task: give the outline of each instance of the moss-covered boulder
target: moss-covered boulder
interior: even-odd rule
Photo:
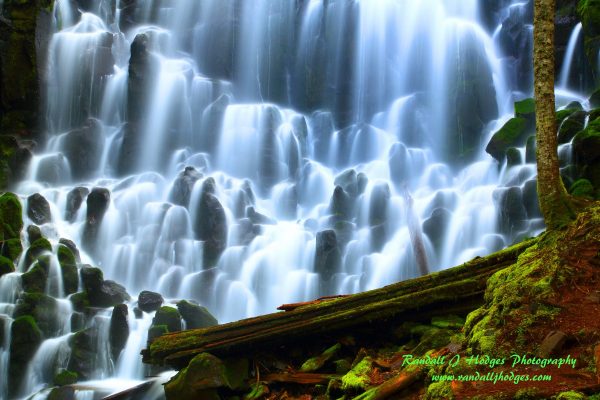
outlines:
[[[535,99],[531,98],[528,98],[523,100],[515,102],[514,105],[514,113],[515,117],[519,118],[523,118],[527,120],[531,125],[531,123],[535,124]]]
[[[110,280],[104,280],[102,271],[98,268],[97,268],[86,265],[81,268],[80,273],[84,290],[87,295],[87,299],[90,306],[103,308],[112,307],[116,305],[121,304],[127,301],[131,298],[122,285]]]
[[[77,292],[79,281],[79,276],[76,258],[72,251],[66,246],[62,244],[58,246],[57,253],[58,259],[62,274],[63,285],[65,294],[69,295]]]
[[[573,140],[573,152],[575,163],[580,173],[580,176],[589,180],[594,187],[600,187],[600,118],[598,118],[589,123],[586,129],[576,134]]]
[[[27,171],[27,167],[33,156],[30,144],[24,144],[27,142],[18,140],[16,136],[0,135],[0,190],[5,190],[9,188],[15,183],[19,181],[25,177]]]
[[[70,296],[69,298],[73,306],[73,309],[78,312],[84,312],[86,308],[90,307],[90,304],[87,292],[79,292]]]
[[[241,388],[248,377],[248,361],[244,359],[230,360],[222,360],[208,353],[201,353],[193,358],[188,365],[169,381],[165,385],[165,392],[167,399],[187,400],[196,399],[209,399],[215,396],[217,400],[219,397],[214,389],[227,388],[234,390]]]
[[[148,342],[150,342],[154,339],[163,335],[169,333],[168,327],[165,325],[153,325],[149,328],[148,333]]]
[[[522,164],[523,160],[521,153],[518,148],[513,147],[511,147],[507,149],[506,154],[507,166],[510,167]]]
[[[588,114],[584,111],[576,111],[568,117],[559,125],[558,136],[558,143],[560,144],[569,143],[577,133],[584,129],[585,120]]]
[[[181,331],[182,327],[181,320],[181,316],[177,309],[172,307],[164,306],[158,309],[153,319],[152,324],[153,326],[158,325],[164,325],[168,327],[169,332],[174,332]]]
[[[588,59],[592,65],[592,68],[597,68],[597,65],[594,65],[597,59],[598,51],[600,47],[600,0],[580,0],[577,9],[579,15],[582,22],[584,38],[585,51]]]
[[[593,199],[595,195],[595,191],[593,186],[589,180],[585,179],[579,179],[571,185],[569,191],[572,195],[580,197],[588,198],[589,199]]]
[[[17,394],[23,379],[26,375],[27,364],[32,358],[37,350],[43,339],[42,333],[31,315],[17,317],[14,321],[11,327],[11,338],[9,372],[8,391],[11,398]]]
[[[17,302],[14,312],[14,316],[17,318],[23,316],[32,316],[35,320],[38,327],[43,333],[45,337],[55,337],[61,328],[58,317],[58,305],[55,299],[41,293],[22,293]]]
[[[14,261],[18,258],[22,251],[22,246],[20,240],[20,235],[23,228],[22,206],[18,198],[15,194],[7,192],[0,196],[0,236],[2,255]]]
[[[47,263],[40,259],[39,262],[34,263],[29,269],[28,271],[21,276],[22,286],[24,291],[30,293],[44,293],[46,287],[48,276]],[[45,261],[48,261],[47,257]]]
[[[525,118],[519,117],[515,117],[506,122],[492,137],[492,138],[486,147],[486,152],[499,161],[503,161],[505,157],[507,148],[524,145],[531,132],[528,128],[528,122]]]
[[[76,373],[81,380],[88,380],[91,378],[95,368],[95,361],[97,356],[98,356],[95,344],[97,341],[97,337],[98,333],[96,329],[86,329],[73,334],[69,339],[69,345],[71,348],[71,354],[67,369]]]
[[[177,303],[177,308],[186,325],[186,329],[205,328],[218,325],[218,321],[206,308],[190,302],[183,300]]]
[[[55,376],[53,381],[55,386],[64,386],[73,384],[77,382],[78,378],[78,376],[76,372],[71,371],[67,370],[63,370]]]
[[[48,395],[47,400],[75,400],[77,399],[74,388],[69,386],[65,386],[61,387],[53,388]]]
[[[52,252],[52,246],[49,241],[45,238],[40,238],[30,245],[25,254],[25,265],[29,267],[36,260],[42,255],[46,253]]]
[[[15,267],[13,261],[3,256],[0,256],[0,277],[1,277],[6,274],[11,273],[15,271]]]
[[[30,244],[34,243],[37,240],[42,238],[43,236],[41,230],[38,226],[34,225],[29,225],[26,230],[27,234],[27,239]]]

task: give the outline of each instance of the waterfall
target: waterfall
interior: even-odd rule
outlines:
[[[38,225],[56,253],[62,237],[73,241],[80,251],[79,271],[87,264],[101,268],[104,279],[123,285],[132,298],[127,304],[128,337],[118,355],[111,352],[111,307],[84,313],[70,302],[59,257],[51,255],[45,293],[56,299],[56,332],[45,338],[31,361],[21,394],[45,396],[56,372],[71,363],[70,341],[82,334],[90,343],[90,364],[76,397],[82,399],[135,386],[149,373],[138,355],[146,345],[154,313],[137,310],[137,295],[144,290],[159,292],[172,307],[181,299],[196,301],[223,323],[274,311],[279,304],[313,300],[323,295],[356,293],[421,275],[417,258],[433,272],[491,253],[544,228],[540,215],[517,208],[518,222],[507,228],[501,201],[509,191],[524,202],[535,176],[535,167],[524,160],[517,166],[498,165],[484,150],[492,135],[511,117],[514,102],[532,94],[527,67],[531,29],[527,2],[505,1],[494,7],[480,0],[261,0],[240,2],[233,0],[139,0],[130,7],[123,1],[90,0],[78,9],[71,0],[58,0],[54,8],[55,31],[49,43],[46,110],[48,143],[34,154],[26,178],[15,188],[21,199],[38,192],[48,201],[52,219]],[[22,256],[15,272],[0,277],[0,317],[5,333],[0,355],[0,398],[6,398],[11,315],[22,291],[21,275],[30,267]],[[584,96],[566,90],[582,24],[574,29],[563,64],[557,98],[560,105]],[[106,203],[99,207],[89,193],[106,189]],[[511,28],[520,28],[517,40],[510,36]],[[24,226],[35,223],[27,215]]]
[[[559,79],[559,85],[563,88],[567,89],[570,75],[571,71],[576,47],[579,43],[579,39],[581,34],[582,26],[581,22],[574,27],[569,40],[566,51],[560,74]]]

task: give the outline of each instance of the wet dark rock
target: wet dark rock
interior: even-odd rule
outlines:
[[[40,261],[34,265],[25,272],[21,277],[21,281],[24,292],[35,293],[43,293],[46,287],[48,275],[47,270]]]
[[[498,223],[501,231],[509,235],[514,235],[523,229],[527,219],[527,213],[523,203],[522,191],[520,187],[509,187],[511,188],[499,189],[494,194],[494,199],[497,203],[497,209],[499,210],[498,219]]]
[[[340,248],[345,248],[346,245],[352,240],[353,236],[356,226],[353,222],[345,221],[334,220],[337,218],[333,217],[331,218],[335,221],[331,221],[330,225],[336,233],[338,242]]]
[[[153,292],[149,291],[142,291],[138,297],[138,307],[143,311],[149,313],[158,310],[164,301],[163,297],[158,293]]]
[[[54,384],[57,386],[63,386],[70,385],[76,383],[78,378],[77,373],[71,371],[65,370],[63,370],[54,377]]]
[[[177,303],[177,308],[186,325],[186,329],[205,328],[218,325],[218,321],[206,308],[190,302],[183,300]]]
[[[8,386],[9,396],[12,397],[16,395],[23,379],[26,375],[28,362],[32,359],[43,339],[42,333],[38,327],[33,317],[27,316],[16,317],[11,326],[11,334],[9,372],[10,379],[6,383]]]
[[[526,119],[521,117],[513,118],[506,122],[504,126],[493,135],[485,150],[489,154],[497,160],[501,162],[504,160],[508,148],[513,147],[518,147],[524,145],[531,132],[528,128],[528,123]]]
[[[88,265],[84,265],[80,270],[80,274],[84,290],[88,292],[91,292],[99,290],[104,280],[102,271],[98,268],[92,267]]]
[[[58,259],[61,268],[64,291],[66,295],[72,294],[77,291],[79,283],[79,276],[77,266],[77,260],[70,248],[62,244],[60,244],[57,251]]]
[[[98,334],[97,329],[92,328],[88,328],[72,335],[69,340],[69,344],[71,348],[71,354],[67,369],[78,374],[80,380],[90,380],[95,369],[97,353],[95,344],[97,341]]]
[[[70,386],[65,386],[61,387],[53,388],[49,394],[46,400],[75,400],[77,399],[74,388]]]
[[[344,190],[341,186],[336,186],[330,201],[329,208],[330,213],[339,219],[344,220],[350,220],[352,217],[353,206],[353,202],[350,196]]]
[[[203,264],[205,268],[210,267],[215,265],[226,246],[227,236],[227,223],[224,209],[217,197],[207,191],[203,190],[197,211],[197,216],[194,222],[194,228],[196,239],[204,241]]]
[[[537,179],[533,179],[528,181],[524,183],[522,194],[523,198],[523,202],[527,213],[528,218],[537,218],[541,216],[541,211],[539,207],[539,203],[537,193]]]
[[[444,208],[435,208],[428,219],[423,222],[423,231],[429,238],[435,248],[439,251],[441,250],[447,229],[452,218],[452,213]]]
[[[182,327],[181,320],[181,316],[177,309],[169,306],[163,306],[157,310],[152,322],[152,326],[165,325],[169,332],[174,332],[181,331]]]
[[[101,123],[97,119],[89,118],[82,127],[68,132],[63,139],[63,153],[69,161],[72,178],[78,180],[90,178],[99,167],[105,143],[105,139]]]
[[[22,293],[17,302],[14,312],[14,318],[26,316],[32,316],[35,321],[37,326],[46,338],[55,336],[61,328],[58,319],[58,304],[55,299],[41,293]]]
[[[526,163],[535,163],[536,161],[536,140],[534,135],[527,137],[526,146]]]
[[[133,312],[136,319],[140,319],[143,318],[143,311],[137,307],[134,307]]]
[[[18,197],[14,193],[6,192],[0,196],[0,235],[2,235],[3,240],[12,239],[20,239],[20,235],[23,228],[23,224],[22,207]]]
[[[578,111],[573,113],[562,122],[559,128],[558,135],[558,143],[561,144],[565,143],[569,143],[577,133],[584,129],[585,120],[587,116],[587,112],[583,111]]]
[[[39,163],[36,178],[37,181],[51,185],[59,185],[67,183],[70,177],[70,172],[68,168],[68,163],[66,157],[61,153],[44,156]]]
[[[389,187],[386,183],[381,183],[374,186],[371,194],[369,206],[369,213],[368,220],[371,232],[371,244],[375,252],[376,251],[380,251],[383,247],[387,239],[387,231],[386,224],[388,216],[388,206],[391,195]]]
[[[169,333],[168,327],[165,325],[153,325],[149,328],[148,333],[148,342],[150,342],[154,339],[161,336],[166,334]]]
[[[29,243],[32,243],[39,239],[43,238],[41,231],[39,227],[35,225],[29,225],[27,228],[27,235]]]
[[[103,274],[100,269],[89,266],[86,265],[80,269],[81,280],[89,302],[89,305],[93,307],[100,307],[104,308],[108,307],[112,307],[130,300],[130,297],[123,286],[113,281],[103,279]]]
[[[341,265],[341,252],[338,243],[336,232],[333,230],[326,230],[317,233],[316,240],[316,248],[314,266],[315,272],[319,273],[324,281],[330,280],[335,273],[338,272]]]
[[[74,242],[68,239],[64,238],[60,238],[59,240],[59,244],[66,246],[72,253],[74,256],[77,263],[81,262],[79,250]]]
[[[70,222],[74,221],[78,210],[79,210],[82,203],[85,198],[89,193],[88,189],[84,187],[76,187],[69,192],[67,196],[67,200],[65,214],[66,219]]]
[[[87,199],[87,210],[86,221],[83,233],[83,245],[86,250],[94,253],[96,246],[96,242],[98,231],[107,210],[110,204],[110,193],[108,189],[104,188],[94,188],[88,196]]]
[[[269,225],[273,225],[277,224],[277,221],[267,216],[256,211],[253,206],[249,206],[246,210],[246,215],[249,220],[254,224]]]
[[[34,142],[28,142],[20,139],[19,137],[6,135],[0,135],[0,151],[3,156],[0,160],[0,189],[5,190],[26,177],[29,164],[33,156],[32,149],[35,145]]]
[[[352,197],[356,197],[359,193],[358,182],[358,175],[354,169],[348,169],[340,174],[335,178],[334,183],[336,186],[340,186],[348,195]]]
[[[189,205],[191,194],[194,186],[197,181],[204,176],[194,168],[187,166],[178,176],[174,183],[169,196],[169,200],[175,204],[185,207]]]
[[[46,223],[51,222],[52,218],[49,203],[41,194],[37,193],[32,195],[27,198],[27,214],[30,219],[36,224],[41,225]]]
[[[110,339],[109,339],[113,362],[118,359],[119,355],[126,345],[129,336],[128,313],[128,307],[124,304],[119,304],[114,307],[112,312],[109,331]]]
[[[523,160],[522,159],[521,153],[517,148],[513,147],[507,149],[506,154],[507,166],[510,167],[522,164]]]
[[[236,244],[245,246],[251,243],[257,235],[259,233],[255,226],[249,218],[243,218],[239,220],[235,230],[237,234],[234,240]]]
[[[530,1],[525,7],[509,7],[507,16],[500,21],[502,26],[498,35],[498,41],[500,45],[501,51],[511,63],[511,69],[514,70],[515,78],[515,83],[520,90],[524,92],[529,92],[533,84],[533,63],[531,58],[523,55],[532,54],[533,48],[533,43],[530,26],[533,20],[533,2]]]

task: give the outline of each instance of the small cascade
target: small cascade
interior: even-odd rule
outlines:
[[[44,341],[36,352],[27,369],[21,393],[26,394],[35,393],[46,387],[47,383],[53,381],[55,375],[62,369],[66,369],[71,350],[68,341],[72,335],[68,334],[55,338],[51,338]]]
[[[563,62],[558,82],[559,86],[565,89],[569,89],[569,79],[571,74],[571,70],[573,66],[573,61],[576,47],[580,44],[580,39],[582,27],[582,23],[580,22],[574,27],[569,40]]]

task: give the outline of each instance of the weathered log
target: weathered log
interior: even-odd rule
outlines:
[[[315,300],[304,302],[286,304],[280,305],[282,306],[277,307],[277,310],[286,311],[292,311],[300,307],[303,307],[311,304],[315,304],[330,300],[344,297],[348,297],[350,295],[334,295],[328,296],[321,297]]]
[[[244,353],[248,354],[287,343],[301,344],[302,340],[313,339],[349,328],[377,326],[384,322],[425,319],[436,315],[471,311],[482,303],[486,282],[490,275],[514,263],[519,255],[527,248],[535,243],[535,239],[520,244],[483,258],[476,258],[460,266],[351,296],[305,305],[289,311],[265,315],[204,329],[189,330],[160,336],[152,341],[147,349],[142,351],[144,363],[168,365],[177,369],[183,368],[197,354],[207,352],[219,356],[227,356]]]

